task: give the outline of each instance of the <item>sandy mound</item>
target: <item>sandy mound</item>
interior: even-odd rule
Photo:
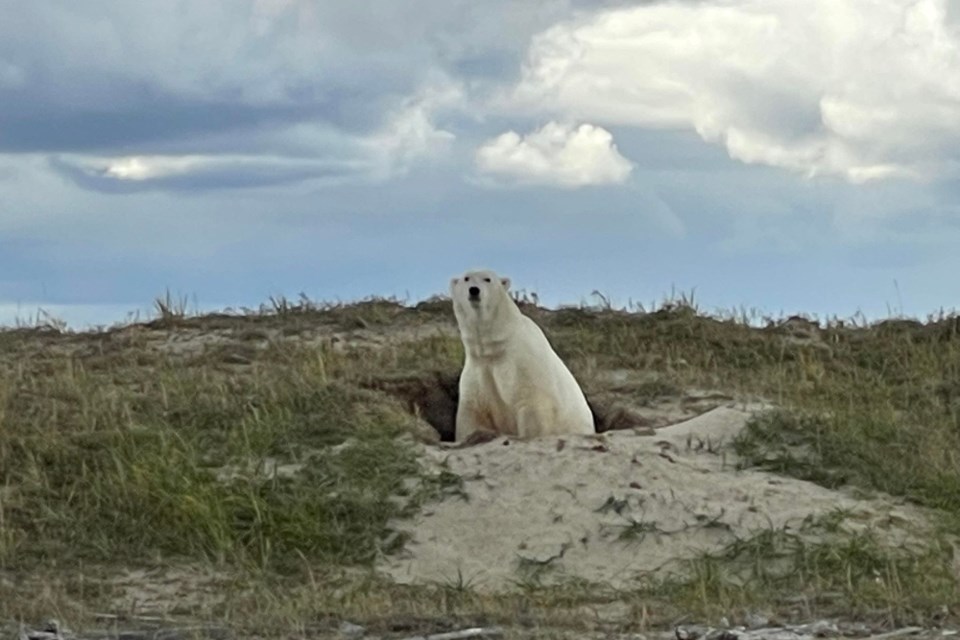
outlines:
[[[504,590],[534,574],[544,583],[575,577],[620,588],[628,587],[640,572],[677,570],[669,561],[692,557],[771,527],[799,527],[804,519],[841,508],[850,512],[848,519],[860,526],[876,525],[893,544],[912,538],[925,522],[918,509],[886,497],[864,500],[809,483],[758,471],[737,471],[728,443],[745,425],[750,412],[725,406],[644,436],[632,431],[610,432],[598,436],[550,437],[528,442],[500,439],[474,447],[457,449],[424,446],[427,464],[442,465],[465,480],[466,500],[454,495],[429,506],[412,521],[396,523],[414,536],[404,552],[383,559],[380,569],[400,583],[466,583],[479,590]]]

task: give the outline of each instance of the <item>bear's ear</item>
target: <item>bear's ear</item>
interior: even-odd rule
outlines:
[[[451,279],[450,284],[450,291],[452,292],[455,287],[458,283],[459,282],[459,278],[455,277]]]
[[[501,278],[501,283],[503,287],[504,290],[509,290],[511,283],[511,282],[510,278]]]

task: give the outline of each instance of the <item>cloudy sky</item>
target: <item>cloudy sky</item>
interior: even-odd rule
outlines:
[[[168,290],[202,309],[258,305],[273,294],[335,301],[389,294],[413,301],[444,292],[451,276],[476,265],[496,269],[549,304],[589,302],[595,289],[619,304],[656,302],[672,291],[691,293],[704,308],[848,316],[923,315],[960,306],[960,3],[949,0],[530,0],[366,0],[209,0],[142,3],[125,0],[0,0],[0,323],[33,317],[40,307],[77,325],[117,322]]]

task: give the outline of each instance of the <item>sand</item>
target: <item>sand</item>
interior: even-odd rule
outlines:
[[[894,545],[917,538],[927,526],[922,510],[886,496],[858,499],[852,492],[829,490],[815,484],[756,470],[738,470],[729,443],[758,407],[722,406],[683,422],[651,431],[615,431],[595,436],[547,437],[526,442],[505,438],[464,449],[422,445],[425,464],[438,470],[444,466],[464,479],[465,496],[451,496],[429,505],[414,519],[394,523],[413,535],[404,552],[381,559],[379,569],[400,583],[465,584],[482,591],[503,590],[532,579],[547,584],[573,578],[627,589],[642,576],[680,570],[679,559],[690,558],[775,526],[799,531],[806,518],[845,509],[847,528],[874,526]]]

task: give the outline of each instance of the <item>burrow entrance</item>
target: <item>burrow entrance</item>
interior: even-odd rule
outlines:
[[[426,374],[410,376],[379,378],[366,382],[365,387],[387,393],[403,401],[411,414],[418,415],[435,429],[443,442],[453,442],[455,438],[455,424],[459,395],[458,391],[460,372],[434,371]],[[649,427],[649,423],[641,417],[608,400],[588,397],[587,401],[594,419],[594,425],[597,433],[627,428]]]

